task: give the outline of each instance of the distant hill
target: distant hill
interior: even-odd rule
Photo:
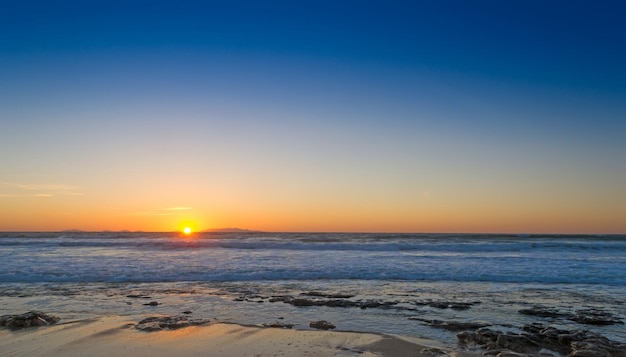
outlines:
[[[215,229],[209,229],[201,231],[203,232],[216,232],[233,233],[237,233],[252,232],[250,233],[257,232],[261,232],[259,231],[252,230],[237,228],[219,228]]]

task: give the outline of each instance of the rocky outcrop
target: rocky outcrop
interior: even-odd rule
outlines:
[[[323,330],[327,330],[336,328],[337,327],[333,324],[329,322],[324,320],[319,320],[321,321],[315,321],[310,323],[309,326],[312,328]]]
[[[432,327],[437,328],[443,329],[454,332],[463,331],[474,330],[486,327],[491,325],[487,323],[477,322],[468,322],[448,321],[444,321],[433,319],[426,319],[415,317],[410,317],[409,320],[414,320],[421,321]]]
[[[555,309],[546,307],[539,306],[535,306],[527,309],[522,309],[517,312],[526,315],[542,317],[548,317],[552,318],[561,317],[567,316],[567,314],[561,312]]]
[[[318,306],[339,307],[345,308],[358,307],[362,309],[369,308],[381,308],[390,307],[398,304],[398,302],[382,302],[369,300],[365,301],[354,301],[342,298],[324,299],[318,299],[298,298],[291,296],[273,296],[268,301],[273,303],[276,302],[283,302],[298,307]],[[327,296],[338,296],[336,295],[324,295]]]
[[[466,310],[470,308],[474,303],[459,302],[439,301],[433,301],[435,302],[430,302],[426,303],[427,306],[440,309],[448,309],[459,310]]]
[[[625,323],[621,319],[610,312],[595,308],[578,310],[573,313],[559,311],[557,309],[540,306],[536,306],[526,309],[522,309],[517,312],[527,315],[552,318],[563,318],[583,324],[594,325],[606,325],[621,324]]]
[[[300,295],[326,298],[335,299],[346,299],[354,297],[354,295],[337,293],[338,294],[332,294],[323,293],[315,291],[311,291],[309,292],[301,293]]]
[[[151,296],[140,294],[129,294],[125,297],[132,298],[139,299],[137,298],[150,299],[151,297]]]
[[[621,319],[609,312],[603,310],[597,309],[584,309],[582,310],[578,310],[571,316],[567,319],[583,324],[596,325],[606,325],[621,324],[625,323]]]
[[[509,355],[514,356],[513,352],[520,354],[538,354],[541,349],[546,349],[556,351],[563,355],[568,355],[574,357],[626,357],[626,345],[606,338],[598,334],[582,330],[562,330],[536,323],[523,326],[523,334],[505,333],[484,328],[471,332],[467,331],[456,334],[460,345],[470,347],[478,346],[487,350],[486,355],[496,355],[502,357],[503,351]]]
[[[0,316],[0,325],[14,330],[24,328],[31,327],[46,326],[57,322],[61,319],[57,316],[48,315],[42,312],[38,311],[31,311],[26,313],[17,315],[6,315]]]
[[[277,328],[292,329],[294,325],[295,324],[289,324],[278,322],[273,322],[269,323],[263,323],[262,326],[270,328]]]
[[[456,334],[460,344],[464,346],[480,346],[488,351],[497,351],[508,350],[521,353],[528,353],[537,352],[539,349],[539,345],[527,336],[518,334],[506,333],[485,328],[481,328],[473,332],[467,331]]]
[[[436,301],[427,300],[423,301],[392,301],[370,300],[351,300],[355,295],[336,293],[325,293],[314,291],[301,293],[299,296],[283,295],[276,295],[269,297],[245,294],[234,299],[234,301],[241,302],[263,302],[266,300],[271,303],[281,302],[298,307],[325,306],[330,307],[367,309],[369,308],[394,309],[404,311],[419,311],[419,309],[412,306],[423,307],[429,307],[441,309],[466,310],[481,302]]]
[[[179,329],[190,326],[195,326],[202,325],[210,323],[210,319],[191,319],[185,316],[160,316],[158,317],[149,317],[142,320],[135,326],[136,329],[147,332],[158,331],[166,329],[171,330]]]

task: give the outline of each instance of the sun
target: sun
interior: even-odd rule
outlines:
[[[184,227],[183,229],[183,233],[186,235],[188,235],[192,233],[192,229],[189,227]]]

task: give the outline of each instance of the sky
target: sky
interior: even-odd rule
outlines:
[[[173,231],[188,225],[195,230],[230,227],[269,231],[557,233],[626,233],[626,3],[619,1],[139,1],[5,1],[0,12],[0,231],[110,230]]]

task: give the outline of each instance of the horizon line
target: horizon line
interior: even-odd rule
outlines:
[[[220,228],[216,229],[195,230],[191,234],[206,233],[260,233],[301,234],[411,234],[426,235],[430,234],[435,235],[450,235],[454,234],[463,235],[504,235],[527,236],[545,235],[558,236],[626,236],[626,232],[622,233],[566,233],[536,232],[462,232],[458,231],[424,232],[410,231],[412,232],[402,231],[268,231],[248,229],[232,228]],[[178,230],[158,231],[142,230],[93,230],[68,229],[64,230],[0,230],[0,233],[182,233]]]

